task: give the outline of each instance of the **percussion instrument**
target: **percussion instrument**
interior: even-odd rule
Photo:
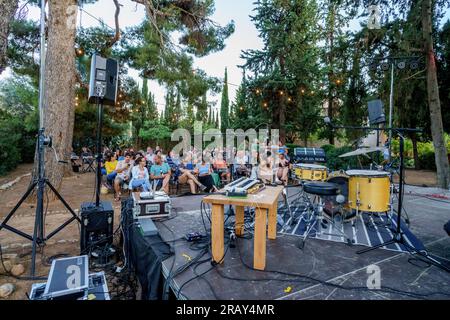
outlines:
[[[301,180],[312,181],[325,181],[327,178],[327,167],[321,165],[309,164],[295,164],[294,167],[294,171],[297,178]]]
[[[349,177],[348,203],[350,208],[358,211],[377,212],[386,212],[389,210],[390,200],[390,184],[389,173],[384,171],[368,170],[350,170],[345,172]]]
[[[349,189],[349,178],[344,171],[337,171],[330,173],[327,182],[336,184],[340,191],[340,195],[342,196],[344,201],[339,203],[336,198],[332,196],[324,197],[324,213],[331,217],[333,217],[339,213],[344,221],[350,220],[356,216],[356,212],[350,209],[348,201]]]

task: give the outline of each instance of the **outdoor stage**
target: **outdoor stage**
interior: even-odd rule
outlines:
[[[253,239],[238,238],[235,248],[229,248],[223,263],[213,268],[209,261],[209,252],[201,258],[206,261],[195,268],[190,267],[183,273],[169,280],[172,291],[178,299],[221,299],[226,300],[249,299],[259,300],[264,299],[403,299],[420,298],[402,294],[394,290],[423,294],[434,292],[445,292],[450,295],[450,274],[434,266],[429,266],[419,260],[407,261],[413,258],[410,254],[379,249],[361,255],[355,254],[358,250],[365,247],[309,238],[303,250],[298,249],[300,237],[279,233],[276,240],[267,240],[266,271],[255,271],[246,266],[253,266]],[[429,253],[450,260],[450,238],[442,228],[450,217],[450,200],[426,197],[423,195],[443,194],[441,189],[406,186],[404,205],[410,219],[412,232],[425,246]],[[181,237],[190,232],[204,232],[200,211],[201,196],[172,198],[172,205],[177,213],[176,218],[157,224],[162,239],[169,240]],[[163,262],[164,278],[199,253],[189,247],[191,243],[176,240],[173,244],[175,251],[175,264],[172,257]],[[382,290],[367,290],[368,273],[367,267],[374,264],[380,267]],[[358,287],[352,290],[343,289],[319,283],[317,280],[326,281],[346,287]],[[450,299],[449,295],[437,294],[424,298],[435,299]],[[295,274],[310,277],[309,279],[271,272],[267,270]],[[289,188],[289,194],[296,192],[293,188]],[[200,277],[196,276],[210,269],[212,269]],[[450,196],[450,192],[446,192],[445,196]]]

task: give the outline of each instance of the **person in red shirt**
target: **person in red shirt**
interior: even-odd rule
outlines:
[[[231,175],[226,162],[223,158],[223,152],[217,152],[216,156],[213,161],[213,166],[214,168],[222,179],[225,179],[227,183],[229,183],[231,178]]]

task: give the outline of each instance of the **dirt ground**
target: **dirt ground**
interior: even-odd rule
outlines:
[[[48,241],[43,251],[37,257],[36,274],[40,276],[47,276],[49,269],[46,258],[59,254],[79,255],[79,228],[77,223],[73,222]],[[61,194],[70,206],[77,212],[83,202],[89,202],[94,200],[94,191],[95,175],[91,173],[78,173],[65,178],[62,183]],[[25,275],[29,275],[31,258],[31,243],[27,240],[16,235],[6,230],[0,230],[0,242],[4,255],[15,254],[14,263],[22,263],[25,267]],[[30,175],[23,178],[8,190],[0,190],[0,219],[2,220],[14,206],[26,190],[30,182]],[[25,202],[10,221],[9,224],[31,235],[34,225],[35,202]],[[71,217],[70,213],[65,209],[61,202],[57,201],[45,201],[46,213],[46,231],[50,232],[66,220]],[[13,283],[16,287],[15,292],[7,299],[27,299],[26,293],[30,290],[33,281],[18,280],[5,275],[0,263],[0,285],[7,283]],[[436,173],[429,171],[420,171],[406,170],[406,180],[407,184],[432,186],[436,185]],[[20,176],[30,172],[32,168],[31,164],[20,165],[20,166],[8,175],[0,178],[0,185],[10,182]],[[101,200],[112,201],[115,212],[115,219],[114,223],[116,228],[119,222],[120,208],[120,202],[115,202],[111,193],[103,196]]]
[[[79,228],[77,222],[73,222],[48,241],[42,252],[37,255],[36,276],[48,276],[49,266],[46,258],[59,254],[79,255]],[[63,198],[77,214],[82,202],[95,201],[94,185],[95,181],[94,173],[79,173],[64,178],[60,192]],[[26,270],[24,276],[29,276],[31,261],[31,242],[4,229],[0,233],[0,243],[4,255],[8,257],[11,253],[18,256],[12,262],[23,264]],[[25,192],[30,182],[31,176],[26,176],[8,190],[0,190],[0,220],[4,219]],[[33,233],[35,210],[35,201],[29,201],[22,204],[8,224],[29,234]],[[59,200],[47,202],[47,197],[44,203],[46,210],[46,230],[47,234],[72,216]],[[0,263],[0,285],[7,283],[12,283],[16,286],[16,290],[8,299],[12,300],[19,299],[27,299],[26,293],[30,290],[31,284],[40,281],[30,281],[18,280],[5,275],[3,268]],[[31,172],[32,164],[21,165],[14,171],[0,179],[0,185],[13,180],[22,175]],[[115,219],[114,223],[116,228],[119,222],[120,208],[120,202],[115,202],[112,194],[102,195],[102,200],[112,201],[115,212]],[[47,190],[49,197],[52,190]]]

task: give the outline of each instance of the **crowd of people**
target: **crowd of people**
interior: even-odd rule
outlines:
[[[158,146],[136,151],[132,147],[125,150],[111,150],[105,146],[103,153],[103,160],[101,164],[104,187],[114,191],[116,202],[121,199],[122,190],[143,191],[162,190],[168,195],[170,183],[188,186],[192,195],[201,192],[217,192],[220,186],[229,183],[234,179],[241,177],[248,177],[261,180],[266,183],[274,183],[287,184],[290,165],[287,147],[281,144],[264,152],[264,157],[260,156],[257,148],[252,148],[248,151],[232,149],[233,150],[215,148],[198,153],[195,148],[181,155],[171,151],[166,154],[162,148]],[[83,147],[81,155],[82,159],[90,159],[92,155],[87,147]]]

